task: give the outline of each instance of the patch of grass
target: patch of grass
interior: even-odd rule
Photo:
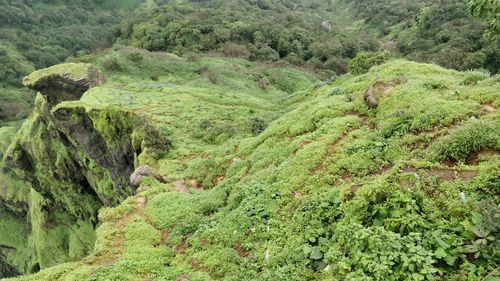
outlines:
[[[500,150],[500,138],[497,132],[500,130],[500,123],[493,121],[472,120],[454,130],[448,135],[434,144],[432,158],[441,161],[447,160],[456,161],[465,161],[467,157],[473,153],[489,148],[498,151]]]

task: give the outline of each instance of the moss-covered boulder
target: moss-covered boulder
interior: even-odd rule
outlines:
[[[39,70],[34,72],[23,79],[23,83],[25,86],[40,92],[45,96],[50,105],[56,104],[62,101],[71,100],[79,100],[83,94],[85,92],[90,88],[103,84],[105,82],[105,78],[99,70],[91,64],[75,63],[66,63]]]

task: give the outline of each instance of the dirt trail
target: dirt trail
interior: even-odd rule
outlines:
[[[494,107],[490,104],[484,104],[483,106],[484,110],[488,113],[486,114],[492,114],[496,113],[496,108]]]
[[[184,181],[185,180],[179,180],[174,182],[174,185],[177,192],[185,193],[189,193],[189,190],[188,190]]]
[[[93,272],[96,272],[102,268],[111,266],[118,262],[120,257],[122,253],[123,245],[126,239],[123,232],[121,232],[111,239],[107,241],[111,246],[112,252],[105,253],[104,255],[92,256],[88,257],[84,260],[87,264],[99,267]],[[130,213],[124,215],[119,221],[115,222],[116,228],[121,230],[124,229],[127,223],[137,216],[140,216],[143,220],[143,221],[147,222],[147,218],[144,212],[147,202],[146,197],[142,196],[135,196],[134,199],[135,205],[135,209]]]
[[[114,222],[116,229],[121,231],[111,239],[105,242],[110,243],[112,251],[99,256],[93,256],[86,258],[85,262],[90,265],[97,266],[95,272],[105,267],[112,266],[118,262],[122,253],[124,243],[125,243],[124,229],[128,223],[138,216],[142,219],[142,221],[149,224],[149,219],[145,213],[145,209],[147,205],[147,198],[144,196],[138,195],[134,197],[135,208],[132,212],[124,214],[122,218]],[[179,180],[174,182],[175,191],[184,193],[188,193],[189,191],[184,180]],[[163,230],[161,233],[161,245],[167,245],[170,234],[169,230]],[[186,246],[186,238],[178,245],[173,249],[178,253],[184,253]],[[151,226],[157,229],[152,224]]]
[[[449,168],[420,168],[406,167],[400,170],[403,173],[411,173],[415,174],[415,177],[438,177],[446,181],[453,181],[458,179],[465,180],[469,180],[474,178],[478,176],[478,172],[471,170],[460,170]],[[373,176],[382,176],[391,172],[393,167],[392,166],[388,166],[380,169],[380,171]],[[409,180],[401,177],[399,182],[401,186],[410,186],[415,184],[415,180]],[[350,190],[354,196],[362,185],[352,184]],[[344,175],[343,178],[345,183],[352,183],[352,178]]]
[[[465,162],[466,164],[471,165],[476,165],[480,163],[483,157],[491,157],[497,154],[498,152],[494,149],[484,149],[480,151],[479,151],[469,154]]]
[[[146,204],[146,198],[144,197],[137,197],[135,200],[137,209],[139,210],[137,211],[142,213],[144,211]]]
[[[407,173],[414,173],[421,174],[427,176],[432,176],[439,177],[447,181],[452,181],[458,179],[466,180],[474,178],[478,175],[478,172],[471,170],[458,170],[450,168],[425,169],[418,169],[410,167],[406,167],[401,170]]]

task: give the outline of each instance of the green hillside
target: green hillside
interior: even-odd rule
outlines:
[[[194,62],[189,62],[169,54],[146,54],[134,48],[97,58],[94,62],[105,70],[107,83],[86,93],[79,102],[67,102],[56,105],[49,102],[53,99],[38,95],[34,112],[24,123],[7,150],[3,145],[5,164],[3,176],[6,180],[2,197],[6,203],[1,210],[8,222],[0,227],[0,234],[18,231],[23,239],[14,241],[8,236],[2,244],[9,248],[1,248],[0,263],[7,264],[20,273],[32,272],[70,260],[79,260],[92,250],[95,240],[93,229],[97,222],[97,211],[104,206],[115,206],[136,190],[129,186],[128,178],[135,164],[145,161],[155,166],[164,166],[169,177],[182,169],[181,159],[192,158],[231,139],[238,139],[258,134],[266,128],[267,124],[280,116],[294,98],[292,94],[309,87],[317,81],[312,75],[282,68],[235,59],[209,58]],[[50,84],[52,88],[40,89],[44,95],[51,90],[59,95],[54,75],[63,74],[78,80],[88,69],[87,65],[66,64],[35,72],[24,80],[30,86]],[[2,136],[6,145],[14,132],[5,126],[5,131],[12,134]],[[62,114],[69,111],[72,119],[66,120]],[[166,154],[171,143],[176,149]],[[86,134],[92,143],[84,143]],[[18,177],[32,183],[25,185]],[[111,163],[102,158],[112,158]],[[78,120],[75,125],[71,120]]]
[[[500,281],[500,115],[500,43],[499,0],[134,0],[0,0],[0,280],[12,281],[148,281],[222,280],[403,281],[410,280],[461,281]]]
[[[498,34],[497,1],[430,0],[404,1],[387,0],[379,1],[357,0],[309,0],[305,1],[283,0],[209,0],[205,1],[129,0],[125,1],[107,0],[37,1],[1,0],[0,5],[0,89],[0,124],[25,119],[33,107],[34,93],[22,87],[21,78],[34,70],[58,64],[72,57],[80,57],[111,46],[131,45],[153,51],[165,51],[186,57],[193,57],[206,54],[249,59],[253,61],[273,61],[298,66],[313,73],[321,79],[325,79],[348,72],[348,64],[358,53],[388,50],[394,55],[418,62],[433,63],[455,70],[485,69],[491,73],[497,73],[500,66],[498,55],[500,51],[500,42]],[[477,20],[471,14],[483,18]]]
[[[166,53],[153,53],[127,48],[85,59],[99,67],[107,78],[107,82],[86,92],[80,100],[64,102],[50,108],[39,94],[35,111],[14,139],[4,158],[20,177],[35,177],[36,183],[24,198],[30,205],[31,230],[23,227],[25,210],[4,210],[11,215],[0,224],[29,238],[21,241],[5,237],[13,247],[3,253],[4,263],[22,269],[16,262],[35,252],[43,259],[32,262],[44,268],[64,260],[73,260],[18,279],[23,280],[494,280],[498,274],[498,208],[500,124],[496,109],[499,105],[500,79],[481,72],[458,72],[433,65],[396,60],[374,67],[366,74],[342,76],[321,84],[311,75],[273,65],[217,57],[188,61]],[[106,143],[106,153],[131,146],[135,168],[148,164],[160,175],[143,178],[134,194],[118,204],[104,200],[118,190],[101,171],[110,169],[98,164],[71,125],[84,126]],[[63,172],[72,170],[70,163],[78,163],[86,173],[93,173],[95,181],[88,183],[96,193],[78,189],[78,177]],[[101,206],[95,240],[87,231],[95,221],[95,211]],[[36,160],[34,166],[21,164],[20,152]],[[364,102],[365,95],[374,97],[379,105],[371,108]],[[53,185],[53,180],[64,174],[66,185]],[[86,202],[70,194],[93,194]],[[83,251],[78,241],[82,242],[83,237],[90,243]],[[48,139],[43,136],[55,131],[60,133]],[[75,142],[83,151],[74,154]],[[126,198],[125,193],[112,198]]]

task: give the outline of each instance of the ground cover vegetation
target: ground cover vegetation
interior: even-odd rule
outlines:
[[[476,71],[458,72],[433,65],[396,60],[330,81],[321,83],[309,74],[240,59],[203,58],[192,62],[167,53],[152,53],[128,47],[121,50],[81,59],[98,66],[108,78],[106,83],[85,93],[81,100],[60,103],[52,112],[82,107],[89,113],[97,129],[111,140],[123,140],[113,128],[126,121],[116,123],[119,113],[91,114],[96,109],[118,111],[150,121],[157,133],[145,134],[133,126],[132,143],[140,146],[134,166],[148,165],[169,179],[144,178],[134,195],[119,204],[107,205],[100,209],[94,247],[87,248],[85,259],[50,267],[21,280],[271,280],[494,280],[498,274],[498,210],[499,156],[498,77]],[[379,103],[371,110],[365,100],[368,88]],[[38,138],[31,138],[26,147],[40,147]],[[7,261],[22,254],[13,250]],[[21,131],[16,138],[21,141],[26,138]],[[20,226],[20,234],[32,235]],[[166,145],[158,145],[159,140],[168,140]],[[45,224],[42,232],[51,229]]]
[[[497,0],[383,1],[356,0],[146,1],[0,1],[0,65],[0,145],[0,278],[11,280],[447,280],[494,281],[500,279],[499,262],[500,119],[497,110],[500,104],[498,15]]]

